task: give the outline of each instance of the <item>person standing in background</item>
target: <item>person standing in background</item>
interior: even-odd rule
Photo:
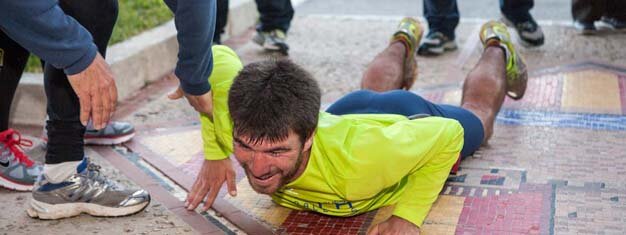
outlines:
[[[287,56],[289,48],[288,44],[286,43],[287,33],[294,15],[294,10],[290,0],[255,0],[260,17],[256,29],[257,33],[251,40],[268,51],[281,53]],[[212,42],[216,44],[221,44],[221,34],[225,32],[224,30],[227,20],[229,0],[217,0],[217,14],[216,33]]]
[[[572,0],[572,13],[575,29],[584,35],[596,34],[597,30],[594,23],[599,20],[600,26],[614,30],[622,30],[626,29],[626,1],[620,0]]]
[[[456,50],[457,46],[455,42],[455,30],[459,23],[460,16],[456,0],[424,0],[424,16],[428,23],[429,32],[423,40],[418,50],[418,55],[428,55],[433,56],[440,55],[447,51],[451,51]],[[530,13],[534,4],[534,0],[499,0],[502,17],[502,21],[516,30],[522,45],[527,46],[541,46],[544,42],[544,35],[542,29],[536,22]]]

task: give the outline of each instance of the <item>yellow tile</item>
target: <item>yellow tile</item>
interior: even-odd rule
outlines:
[[[465,197],[452,196],[446,195],[441,195],[433,206],[421,228],[421,234],[454,234],[456,230],[456,226],[464,204]],[[387,219],[392,215],[394,207],[392,206],[388,206],[383,208],[379,209],[368,230],[372,228],[375,225]]]
[[[452,225],[432,224],[425,224],[421,227],[420,231],[422,235],[427,235],[431,234],[436,235],[440,235],[451,234],[449,235],[455,234],[456,229],[456,225]]]
[[[188,161],[196,154],[202,151],[203,145],[201,135],[199,130],[195,130],[191,131],[188,131],[150,137],[144,139],[140,142],[145,145],[152,151],[166,157],[174,163],[181,164]]]
[[[457,224],[460,215],[464,205],[465,197],[453,196],[445,195],[441,195],[435,203],[432,208],[425,221],[432,223],[441,224]]]
[[[582,71],[567,73],[564,80],[562,98],[562,111],[581,112],[607,113],[614,114],[621,114],[621,107],[620,94],[617,76],[613,74],[596,70],[586,70]]]

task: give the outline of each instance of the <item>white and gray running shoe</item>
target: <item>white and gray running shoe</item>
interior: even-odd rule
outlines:
[[[129,123],[125,122],[110,121],[106,127],[100,130],[94,129],[90,122],[87,127],[84,137],[85,144],[102,145],[111,145],[123,143],[130,140],[131,138],[135,136],[135,131],[133,125]]]
[[[93,216],[98,216],[113,217],[130,215],[142,211],[150,202],[150,196],[148,192],[142,189],[135,190],[125,189],[119,184],[104,177],[100,172],[100,166],[90,163],[86,157],[77,168],[77,173],[73,175],[65,181],[58,183],[52,183],[47,181],[44,175],[38,180],[33,191],[30,206],[27,210],[28,215],[33,218],[48,219],[58,219],[76,216],[82,213],[86,213]]]
[[[23,139],[18,132],[12,129],[10,129],[0,132],[0,186],[17,191],[31,191],[36,180],[43,170],[41,165],[34,162],[22,151],[21,146],[27,147],[32,146],[31,140]]]
[[[84,143],[88,145],[111,145],[120,144],[128,141],[134,137],[136,133],[133,125],[127,122],[122,122],[112,121],[107,124],[106,127],[100,130],[96,130],[93,126],[91,121],[89,121],[84,135]],[[43,135],[43,139],[47,142],[48,138],[47,131],[44,126]]]

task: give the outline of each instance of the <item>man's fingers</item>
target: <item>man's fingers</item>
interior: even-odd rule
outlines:
[[[108,124],[110,118],[112,114],[112,106],[113,106],[110,94],[109,93],[109,88],[107,87],[103,87],[105,88],[98,90],[103,93],[97,95],[102,97],[103,110],[103,114],[102,119],[103,127]]]
[[[198,179],[196,179],[194,183],[190,192],[189,192],[185,201],[185,207],[188,207],[195,197],[194,197],[197,192],[200,188],[200,180]]]
[[[183,93],[182,89],[179,86],[177,89],[172,92],[168,94],[168,98],[172,100],[174,100],[182,98],[184,94]]]
[[[88,121],[90,117],[91,111],[91,101],[89,96],[82,96],[84,97],[79,97],[80,109],[80,120],[83,126],[87,126]]]
[[[116,85],[114,80],[112,80],[112,84],[109,88],[108,90],[111,101],[112,101],[111,116],[112,117],[116,109],[116,107],[118,96]]]
[[[102,125],[104,109],[103,104],[103,99],[104,98],[99,95],[100,92],[96,92],[92,91],[90,95],[92,103],[92,117],[93,123],[95,128],[99,130],[102,129]]]
[[[211,206],[216,198],[220,189],[221,183],[212,186],[208,196],[204,204],[203,211],[207,211]]]
[[[227,184],[227,188],[230,195],[234,197],[235,196],[237,195],[237,192],[235,180],[235,175],[230,173],[227,173],[226,182]]]
[[[188,210],[192,210],[196,208],[208,192],[209,190],[209,185],[203,183],[200,187],[200,189],[192,196],[192,200],[190,204],[189,204],[187,208]]]

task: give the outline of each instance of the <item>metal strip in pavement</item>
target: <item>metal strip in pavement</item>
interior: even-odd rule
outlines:
[[[161,203],[169,210],[175,214],[194,229],[201,234],[208,234],[215,235],[224,233],[224,231],[215,225],[209,222],[201,215],[195,212],[191,212],[185,209],[183,203],[173,196],[156,182],[148,176],[143,173],[140,169],[127,159],[118,154],[109,146],[93,146],[92,149],[100,154],[105,159],[122,172],[134,182],[136,183],[146,190],[148,190],[153,198]]]
[[[144,146],[136,140],[132,140],[124,144],[122,144],[134,152],[139,153],[144,160],[158,169],[169,178],[178,184],[187,191],[191,190],[195,178],[182,172],[171,163],[163,157]],[[274,232],[269,228],[261,224],[247,214],[229,203],[223,199],[218,197],[215,200],[212,206],[213,209],[229,221],[249,234],[273,234]]]

